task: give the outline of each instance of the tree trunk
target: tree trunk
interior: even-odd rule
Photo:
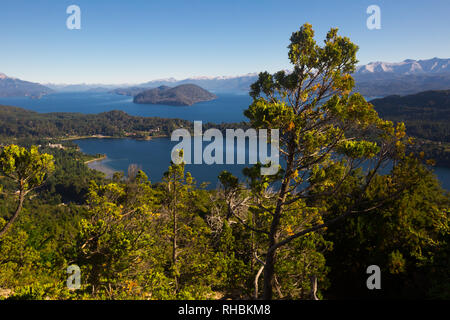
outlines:
[[[314,300],[319,300],[317,296],[317,278],[314,274],[310,279],[311,279],[311,293],[310,291],[311,299]]]
[[[257,300],[258,298],[259,284],[258,286],[259,278],[264,268],[264,264],[258,271],[254,281],[255,289],[254,295],[254,299]]]
[[[25,192],[22,190],[20,190],[19,198],[19,202],[15,212],[11,219],[10,219],[0,232],[0,238],[2,238],[8,231],[11,227],[14,222],[17,218],[23,207],[23,205],[25,197]]]
[[[172,256],[173,260],[173,264],[175,275],[174,277],[176,292],[178,292],[178,279],[177,272],[178,274],[177,267],[177,223],[177,219],[175,209],[173,212],[173,251]]]
[[[273,280],[274,274],[275,256],[275,252],[270,250],[267,254],[265,262],[264,275],[264,290],[263,299],[266,300],[271,300],[273,295]]]
[[[172,207],[173,223],[173,250],[172,254],[173,262],[173,266],[175,274],[174,275],[175,289],[177,293],[179,289],[178,279],[177,258],[177,215],[176,211],[177,207],[177,189],[175,180],[176,178],[175,176],[173,177],[174,181],[174,199]]]
[[[272,248],[278,243],[278,234],[281,217],[283,208],[282,208],[286,200],[287,193],[291,179],[294,157],[293,152],[290,152],[287,161],[287,167],[281,188],[280,190],[276,208],[274,212],[269,234],[269,248],[267,252],[266,257],[264,273],[264,294],[263,296],[264,300],[271,300],[273,295],[273,287],[274,273],[276,258],[276,249]]]

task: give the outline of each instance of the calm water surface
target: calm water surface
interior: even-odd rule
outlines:
[[[40,99],[20,98],[0,98],[0,104],[20,107],[42,113],[59,112],[75,112],[87,114],[99,113],[114,110],[121,110],[132,115],[150,117],[177,118],[188,120],[201,120],[205,122],[224,123],[246,121],[243,112],[251,104],[251,98],[246,94],[218,94],[218,99],[184,107],[160,105],[146,105],[134,104],[131,97],[107,93],[92,93],[81,92],[77,93],[57,93],[45,96]],[[102,166],[111,170],[122,171],[126,172],[129,164],[138,164],[150,177],[153,182],[160,181],[170,162],[170,153],[176,142],[172,142],[168,139],[161,138],[148,141],[139,141],[128,139],[89,139],[75,141],[83,151],[90,154],[106,154],[108,158],[94,166]],[[210,187],[215,187],[217,183],[217,176],[223,170],[227,170],[242,178],[241,172],[245,165],[187,165],[187,168],[199,182],[210,181]],[[433,169],[445,189],[450,190],[450,168],[437,167]]]
[[[106,154],[108,158],[96,164],[102,166],[106,169],[127,172],[129,164],[136,164],[148,174],[152,182],[159,182],[170,163],[170,156],[172,149],[178,142],[173,142],[168,138],[159,138],[148,141],[140,141],[129,139],[87,139],[75,140],[74,142],[79,145],[82,151],[89,154]],[[247,165],[193,165],[186,165],[186,170],[192,173],[193,177],[199,182],[211,182],[209,187],[214,189],[217,185],[217,177],[224,169],[243,179],[242,169]],[[433,170],[440,180],[445,189],[450,190],[450,168],[437,167]],[[238,152],[246,152],[246,150],[238,150]],[[205,142],[204,146],[210,143]]]
[[[251,103],[251,98],[246,94],[217,94],[218,99],[211,101],[203,102],[190,106],[177,106],[155,105],[134,104],[131,97],[105,93],[82,93],[57,93],[44,96],[40,99],[31,99],[26,97],[14,98],[0,98],[0,104],[20,107],[42,113],[61,112],[75,112],[87,114],[93,114],[105,112],[113,110],[121,110],[131,115],[150,117],[177,118],[193,121],[198,120],[205,122],[221,123],[225,122],[239,122],[247,120],[242,113]]]

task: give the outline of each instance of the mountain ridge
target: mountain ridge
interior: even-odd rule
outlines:
[[[411,74],[434,73],[432,74],[441,73],[445,73],[450,72],[450,59],[444,59],[435,57],[431,59],[421,60],[406,59],[401,62],[383,62],[381,61],[371,62],[365,65],[358,66],[356,70],[355,75],[367,74],[391,74]]]
[[[406,59],[400,62],[386,62],[378,61],[358,66],[353,75],[355,79],[355,90],[367,97],[381,97],[396,94],[405,95],[430,90],[444,90],[450,88],[450,58],[436,58],[422,60]],[[12,88],[6,89],[1,87],[1,82],[10,81],[23,81],[0,73],[0,97],[16,95],[21,96],[35,96],[39,97],[50,92],[81,92],[100,87],[107,89],[116,94],[135,96],[142,91],[162,86],[177,86],[185,84],[194,84],[214,93],[245,93],[249,91],[250,85],[256,81],[259,73],[248,73],[243,75],[229,76],[199,76],[178,80],[172,77],[148,81],[143,83],[134,85],[128,84],[117,85],[97,84],[49,84],[43,85],[35,83],[37,91],[27,92],[14,92]]]
[[[24,97],[39,98],[47,94],[54,92],[53,90],[38,83],[21,80],[17,78],[9,77],[5,73],[0,73],[0,97]]]

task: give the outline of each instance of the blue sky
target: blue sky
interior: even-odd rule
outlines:
[[[373,61],[400,61],[407,59],[450,58],[450,0],[391,0],[387,1],[373,0],[332,0],[310,1],[296,0],[189,0],[183,1],[161,0],[27,0],[0,0],[0,72],[26,80],[45,83],[138,83],[160,78],[173,77],[180,79],[193,76],[237,75],[266,70],[272,72],[289,67],[287,47],[291,33],[305,22],[311,23],[316,31],[316,39],[321,42],[329,27],[338,27],[341,34],[348,36],[360,47],[358,57],[361,65]],[[368,30],[366,26],[366,8],[373,3],[381,7],[381,30]],[[66,25],[66,8],[73,3],[81,8],[81,30],[67,30]]]

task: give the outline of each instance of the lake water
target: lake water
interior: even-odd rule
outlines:
[[[170,165],[172,148],[179,142],[173,142],[168,138],[158,138],[147,141],[128,139],[83,139],[74,141],[84,153],[95,154],[99,153],[107,155],[107,159],[89,164],[93,168],[109,171],[123,171],[126,175],[129,164],[137,164],[149,177],[152,182],[159,182]],[[215,188],[217,184],[217,177],[224,169],[236,175],[242,177],[242,170],[246,165],[208,165],[204,164],[200,165],[192,164],[187,164],[186,168],[199,183],[204,182],[210,182],[209,188]]]
[[[18,98],[0,98],[0,104],[20,107],[42,113],[59,112],[99,113],[114,110],[122,110],[132,115],[151,117],[178,118],[188,120],[199,120],[217,123],[246,121],[243,112],[251,104],[251,99],[248,95],[228,94],[218,94],[218,99],[185,107],[158,105],[146,105],[134,104],[131,97],[105,93],[58,93],[45,96],[40,99]],[[91,154],[106,154],[108,158],[100,163],[95,163],[90,165],[106,169],[126,172],[129,164],[138,164],[150,177],[153,182],[160,181],[170,162],[170,153],[175,143],[166,138],[147,141],[139,141],[128,139],[93,139],[77,140],[76,142],[84,152]],[[217,183],[217,176],[223,170],[227,170],[242,178],[241,172],[245,165],[187,165],[187,168],[199,182],[210,181],[210,187],[214,188]],[[444,188],[450,191],[450,168],[437,167],[433,169],[439,178]]]
[[[121,110],[131,115],[150,117],[176,118],[193,121],[198,120],[205,122],[221,123],[246,121],[243,112],[251,103],[251,98],[246,94],[217,94],[218,99],[211,101],[203,102],[190,106],[175,106],[135,104],[132,97],[106,93],[62,93],[52,94],[44,96],[40,99],[31,99],[26,97],[14,98],[0,98],[0,104],[20,107],[42,113],[61,112],[75,112],[87,114],[94,114],[114,110]]]
[[[130,164],[137,164],[150,178],[152,182],[159,182],[170,163],[170,157],[172,149],[178,142],[173,142],[168,138],[159,138],[148,141],[141,141],[129,139],[94,139],[87,139],[75,140],[74,142],[78,144],[83,152],[90,154],[107,154],[107,159],[91,164],[92,167],[110,172],[113,171],[122,171],[126,173]],[[191,164],[186,166],[186,171],[189,171],[198,182],[210,182],[209,188],[216,188],[218,181],[217,177],[224,169],[243,179],[242,169],[247,165],[208,165],[204,164],[200,165]],[[433,170],[439,178],[444,188],[450,190],[450,168],[437,167]],[[237,150],[237,152],[246,152],[246,150]],[[210,142],[205,142],[204,146],[208,144]]]

